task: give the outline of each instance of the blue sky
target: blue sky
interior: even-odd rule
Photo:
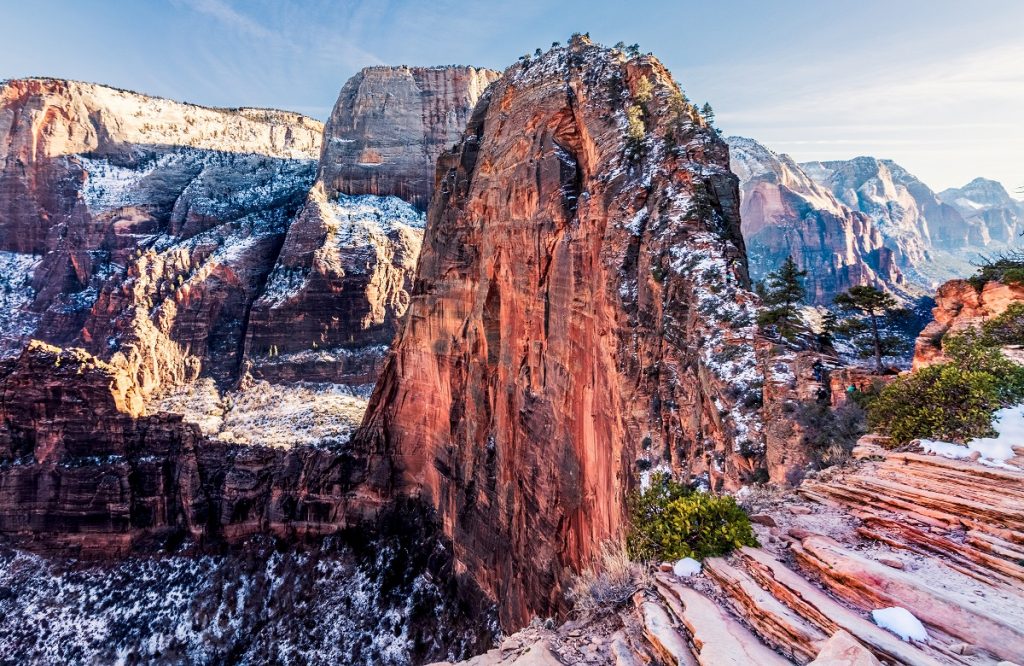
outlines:
[[[979,175],[999,179],[1012,190],[1024,185],[1024,0],[880,0],[840,1],[766,0],[631,2],[435,0],[431,1],[129,0],[0,0],[5,29],[0,48],[0,78],[46,75],[93,81],[197,103],[221,106],[273,106],[326,117],[343,82],[362,66],[377,64],[470,64],[502,69],[521,55],[581,31],[604,43],[635,42],[663,59],[694,101],[711,101],[724,132],[750,136],[799,160],[845,158],[865,154],[895,159],[936,189],[960,185]]]

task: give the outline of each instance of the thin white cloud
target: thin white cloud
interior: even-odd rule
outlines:
[[[278,36],[255,20],[241,13],[223,0],[172,0],[174,4],[187,6],[194,11],[207,15],[234,29],[260,39],[277,40]]]

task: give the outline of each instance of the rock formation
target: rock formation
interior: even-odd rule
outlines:
[[[729,137],[730,163],[733,171],[740,179],[742,201],[741,216],[752,276],[756,281],[780,266],[787,256],[791,256],[808,274],[805,284],[810,303],[829,304],[834,296],[856,285],[865,284],[879,285],[897,293],[907,292],[908,286],[894,260],[892,250],[885,246],[883,235],[872,218],[837,201],[832,192],[813,180],[787,155],[776,155],[750,138]]]
[[[344,84],[326,127],[318,176],[329,198],[340,191],[351,195],[394,195],[425,211],[434,191],[434,174],[437,157],[460,139],[475,104],[484,91],[499,75],[495,71],[470,67],[367,67]]]
[[[373,384],[409,300],[409,292],[422,237],[423,211],[433,193],[435,165],[439,153],[459,140],[471,110],[487,85],[498,76],[496,72],[468,67],[409,68],[405,67],[372,67],[363,70],[345,84],[327,124],[317,180],[296,220],[292,223],[264,295],[254,305],[246,340],[247,369],[255,376],[273,380],[340,381],[356,384]]]
[[[46,79],[5,82],[0,94],[2,175],[0,179],[0,270],[5,278],[4,350],[8,357],[18,354],[31,336],[59,345],[76,345],[127,369],[147,395],[207,375],[227,386],[247,373],[275,381],[324,381],[371,385],[408,301],[408,290],[422,235],[423,214],[393,194],[423,207],[432,192],[435,158],[442,148],[455,142],[477,97],[497,73],[469,68],[371,68],[357,75],[343,90],[320,151],[322,124],[301,116],[280,111],[207,109],[88,84]],[[347,153],[352,146],[375,157],[374,169],[359,164],[370,158]]]
[[[146,417],[141,392],[129,374],[80,350],[66,350],[34,341],[0,378],[0,533],[50,551],[80,550],[85,554],[109,556],[127,553],[140,541],[190,538],[199,541],[226,539],[232,542],[255,533],[301,536],[336,532],[348,524],[345,519],[346,456],[333,450],[302,447],[286,451],[259,447],[233,446],[205,440],[196,426],[183,422],[181,416],[162,413]]]
[[[968,280],[951,280],[940,287],[936,293],[932,319],[925,327],[915,341],[913,364],[914,370],[947,360],[942,351],[942,342],[946,335],[958,333],[972,327],[978,327],[987,320],[1004,313],[1011,304],[1024,303],[1024,284],[1005,284],[999,281],[990,281],[980,286]]]
[[[461,564],[499,605],[505,627],[523,625],[533,613],[548,615],[561,604],[561,587],[569,571],[590,560],[601,543],[623,526],[625,495],[645,469],[664,466],[718,488],[737,488],[763,467],[762,433],[755,409],[761,394],[753,348],[754,310],[740,228],[737,180],[729,171],[727,147],[685,101],[665,68],[653,57],[631,57],[576,37],[571,45],[509,68],[478,103],[460,146],[442,155],[409,312],[374,394],[355,448],[369,464],[360,498],[370,506],[402,494],[417,496],[436,508]]]
[[[804,163],[800,165],[806,174],[833,193],[839,202],[870,217],[881,232],[885,245],[893,254],[895,262],[909,282],[930,291],[943,281],[972,274],[971,260],[984,253],[990,253],[1005,246],[1005,241],[994,241],[985,222],[975,216],[966,220],[956,207],[945,202],[922,182],[896,163],[871,157],[859,157],[851,160]]]
[[[28,269],[32,279],[7,290],[7,301],[19,315],[6,321],[4,352],[9,356],[18,354],[29,336],[60,345],[76,344],[130,372],[144,393],[197,377],[201,370],[223,382],[237,378],[242,358],[242,340],[249,308],[261,289],[281,245],[287,225],[313,180],[323,125],[287,111],[209,109],[89,84],[49,79],[30,79],[5,82],[0,89],[0,157],[0,247],[4,252],[4,269]]]
[[[1024,203],[1012,198],[1001,184],[990,179],[978,178],[960,188],[950,188],[939,193],[939,197],[943,202],[955,207],[970,226],[983,226],[992,241],[1012,244],[1016,244],[1024,226]]]

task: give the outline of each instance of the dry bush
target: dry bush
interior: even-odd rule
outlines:
[[[574,577],[567,593],[568,600],[572,603],[574,611],[579,618],[586,621],[614,612],[627,603],[636,591],[650,588],[653,584],[653,578],[648,568],[631,560],[623,540],[614,541],[610,540],[601,545],[599,555],[593,566],[586,569]]]

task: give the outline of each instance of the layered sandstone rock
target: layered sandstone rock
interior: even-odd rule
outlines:
[[[779,267],[787,257],[792,257],[808,274],[805,285],[810,303],[830,304],[833,297],[856,285],[865,284],[878,285],[898,293],[907,292],[908,286],[894,260],[892,250],[885,246],[883,235],[873,219],[837,201],[832,192],[813,180],[787,155],[776,155],[753,140],[740,137],[729,137],[730,165],[740,180],[742,200],[741,216],[752,276],[756,281]]]
[[[353,464],[342,450],[306,446],[284,449],[206,441],[198,427],[170,414],[144,415],[142,393],[128,373],[77,349],[65,350],[34,341],[0,379],[0,531],[30,547],[54,551],[71,549],[87,554],[108,556],[126,553],[142,541],[190,538],[202,542],[226,539],[233,542],[253,534],[272,534],[294,538],[334,533],[352,524],[346,520],[346,495]]]
[[[708,666],[755,663],[872,666],[895,663],[922,666],[1020,663],[1022,642],[1021,543],[1022,509],[1021,472],[911,453],[893,453],[865,443],[854,452],[863,460],[825,471],[793,492],[746,496],[751,511],[770,510],[772,526],[754,524],[762,547],[745,547],[728,556],[704,559],[700,574],[681,578],[670,573],[671,564],[663,565],[652,581],[634,578],[636,589],[631,601],[599,609],[597,617],[570,620],[559,627],[545,628],[538,622],[506,638],[499,647],[465,664],[598,663],[630,664],[663,663]],[[907,640],[873,621],[871,611],[891,607],[904,608],[924,624],[927,641]]]
[[[913,362],[913,370],[946,361],[942,348],[942,341],[947,335],[959,333],[969,328],[978,327],[987,320],[1005,312],[1010,305],[1024,302],[1024,285],[990,281],[979,287],[967,280],[951,280],[940,287],[936,293],[932,319],[921,332],[915,342]]]
[[[319,175],[328,197],[341,192],[353,195],[371,194],[397,196],[422,210],[426,209],[434,190],[434,173],[437,157],[460,139],[475,104],[486,88],[499,76],[497,72],[480,67],[367,67],[346,82],[326,125]]]
[[[436,158],[459,139],[478,97],[499,74],[490,70],[467,67],[373,67],[362,70],[344,85],[327,125],[317,178],[300,215],[293,222],[264,294],[255,304],[246,337],[247,370],[255,376],[272,380],[342,381],[353,384],[372,384],[378,375],[386,353],[409,302],[409,293],[422,238],[423,214],[433,192]]]
[[[762,469],[763,439],[755,408],[761,398],[753,347],[754,309],[739,226],[737,180],[728,170],[727,146],[686,104],[665,68],[653,57],[627,57],[577,38],[571,45],[510,68],[479,102],[460,146],[442,156],[410,308],[357,439],[357,450],[368,458],[367,479],[360,492],[369,506],[401,494],[417,495],[437,509],[462,565],[499,604],[506,627],[521,625],[534,613],[548,614],[560,605],[562,581],[623,526],[625,496],[643,470],[659,465],[718,488],[736,488]],[[633,114],[634,140],[626,138],[627,113]]]
[[[32,281],[13,290],[21,316],[5,321],[4,353],[17,354],[29,336],[64,345],[78,345],[130,372],[144,393],[195,378],[202,371],[225,383],[237,379],[248,310],[271,270],[289,222],[313,181],[322,128],[319,122],[285,111],[208,109],[89,84],[47,79],[4,82],[0,94],[2,172],[0,176],[0,244],[6,252],[4,269],[31,265]]]

